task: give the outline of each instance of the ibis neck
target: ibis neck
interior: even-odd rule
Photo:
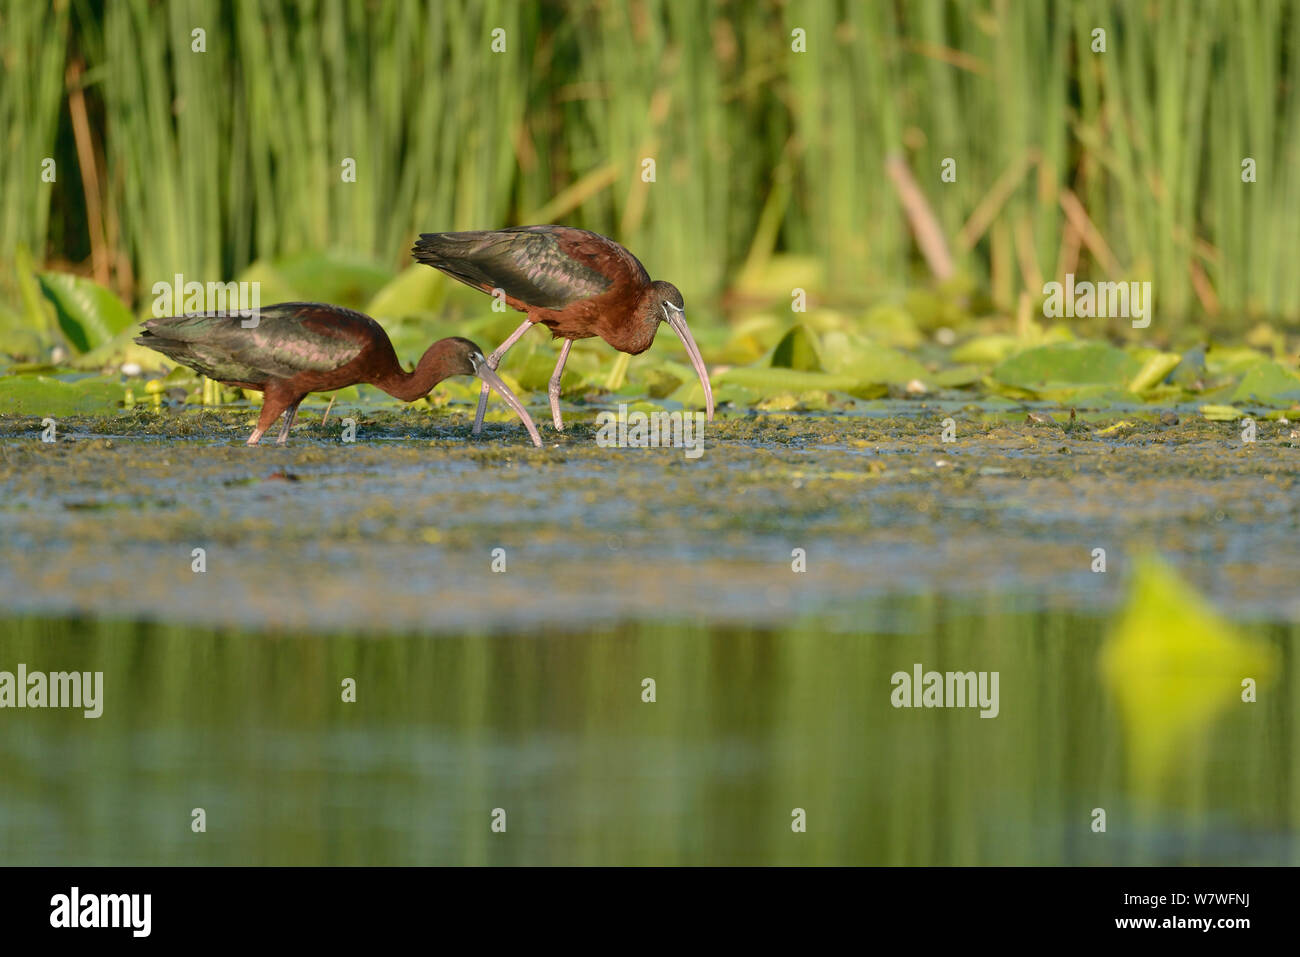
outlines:
[[[619,342],[614,342],[609,336],[604,337],[616,348],[633,355],[638,355],[646,351],[653,343],[662,316],[659,312],[659,301],[652,288],[645,293],[632,314],[634,320],[618,329]]]
[[[424,353],[413,372],[407,372],[401,369],[394,356],[392,371],[387,375],[375,381],[374,385],[398,399],[409,402],[421,398],[429,393],[439,382],[453,374],[448,368],[443,353],[436,343]]]

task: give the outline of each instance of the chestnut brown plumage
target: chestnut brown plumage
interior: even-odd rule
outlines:
[[[416,259],[490,295],[499,293],[510,306],[527,314],[527,319],[486,361],[495,370],[503,355],[534,322],[547,326],[555,338],[565,338],[548,390],[556,430],[564,428],[559,406],[559,384],[573,340],[599,336],[616,349],[636,356],[651,347],[660,322],[666,321],[681,340],[700,379],[710,422],[713,416],[713,399],[707,371],[687,324],[683,297],[672,283],[651,280],[643,265],[625,247],[599,234],[566,226],[534,225],[491,231],[422,234],[412,251]],[[474,432],[480,431],[487,397],[486,388],[481,392]]]
[[[429,393],[440,381],[456,374],[481,377],[485,385],[496,389],[524,423],[535,446],[542,442],[523,405],[498,378],[475,343],[463,338],[447,338],[434,343],[423,355],[412,373],[402,369],[388,335],[375,320],[361,313],[322,303],[284,303],[263,307],[256,312],[210,313],[148,319],[137,341],[210,378],[231,385],[264,392],[264,399],[257,426],[247,441],[254,446],[278,416],[285,415],[277,442],[285,444],[301,401],[311,392],[324,392],[362,383],[370,384],[403,401],[413,401]]]

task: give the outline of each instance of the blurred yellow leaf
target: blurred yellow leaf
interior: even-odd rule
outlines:
[[[1181,355],[1174,353],[1155,353],[1147,358],[1141,368],[1128,384],[1128,391],[1136,393],[1141,393],[1159,384],[1181,361]]]
[[[1150,794],[1189,753],[1213,720],[1234,702],[1240,703],[1243,679],[1250,678],[1262,686],[1276,669],[1276,656],[1270,647],[1243,639],[1216,611],[1161,560],[1150,556],[1139,561],[1126,606],[1102,650],[1099,661],[1104,678],[1118,702],[1123,723],[1131,776],[1139,793]]]
[[[1210,421],[1234,421],[1242,417],[1243,413],[1234,407],[1225,405],[1202,405],[1199,410],[1203,417]]]

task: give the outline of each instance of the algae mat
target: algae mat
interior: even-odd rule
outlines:
[[[1120,412],[1073,422],[1058,412],[917,410],[904,403],[884,404],[875,416],[746,415],[708,426],[703,455],[690,459],[682,449],[600,448],[592,417],[579,415],[564,435],[545,429],[546,449],[530,448],[517,425],[490,424],[482,439],[471,439],[464,417],[377,411],[361,416],[356,443],[340,443],[337,422],[299,424],[288,447],[245,448],[248,412],[134,413],[60,420],[55,442],[42,442],[39,420],[10,418],[0,423],[0,600],[14,613],[151,619],[248,626],[438,632],[587,626],[634,619],[773,624],[815,614],[830,627],[854,627],[861,599],[894,593],[997,594],[1022,604],[1095,610],[1115,603],[1135,556],[1152,548],[1165,554],[1197,588],[1237,618],[1289,620],[1300,617],[1295,432],[1286,422],[1259,422],[1255,442],[1243,442],[1239,423],[1206,421],[1192,410],[1161,417]]]

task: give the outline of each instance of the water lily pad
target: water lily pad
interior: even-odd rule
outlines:
[[[1248,369],[1232,395],[1232,401],[1253,400],[1267,402],[1271,404],[1287,404],[1296,399],[1300,399],[1300,377],[1275,361],[1262,361],[1253,365]]]
[[[803,324],[797,324],[788,331],[774,349],[770,363],[771,367],[792,369],[802,371],[821,372],[823,368],[815,336]]]
[[[508,371],[514,375],[520,387],[526,391],[534,391],[545,392],[548,388],[550,379],[554,372],[557,356],[553,350],[537,350],[525,356],[516,357],[511,353]],[[584,381],[584,377],[572,364],[567,364],[561,382],[562,390],[575,388]],[[640,383],[636,389],[643,396],[648,390],[644,383]],[[663,369],[655,369],[659,376],[669,375]],[[675,388],[680,379],[673,375],[674,380],[672,387]]]
[[[713,390],[716,405],[729,404],[738,408],[748,408],[757,404],[761,397],[757,392],[734,383],[726,383],[715,386]],[[698,381],[685,383],[668,397],[689,409],[697,409],[703,405],[703,393]]]
[[[961,293],[955,289],[932,290],[928,289],[912,289],[905,295],[905,309],[921,329],[930,330],[941,327],[960,328],[969,318],[969,314],[963,302]]]
[[[882,304],[872,309],[863,317],[862,328],[873,340],[892,346],[907,348],[915,348],[923,342],[924,338],[911,314],[899,305],[891,304]]]
[[[716,377],[716,382],[739,385],[765,396],[787,393],[795,394],[812,391],[842,391],[860,397],[873,397],[885,394],[887,390],[884,386],[849,375],[802,371],[767,367],[740,367],[727,370]]]
[[[792,411],[798,409],[800,405],[799,399],[791,393],[782,392],[774,394],[762,399],[756,403],[756,408],[763,411]]]
[[[654,398],[663,398],[670,395],[683,384],[684,379],[670,370],[656,367],[642,371],[635,386],[640,391]],[[566,389],[576,387],[576,383],[583,378],[579,376],[575,381],[575,385],[570,385],[568,381],[571,369],[566,367],[564,380],[561,385]]]
[[[995,365],[1022,350],[1024,344],[1018,337],[1009,335],[987,335],[974,338],[954,348],[949,357],[955,362],[982,365]]]
[[[878,344],[861,340],[853,340],[844,351],[831,355],[826,355],[824,359],[827,371],[836,375],[849,376],[861,382],[905,386],[914,379],[927,379],[930,373],[921,363],[902,351]]]
[[[1183,387],[1179,385],[1161,383],[1144,390],[1142,394],[1143,401],[1148,404],[1157,405],[1175,405],[1188,400],[1190,397],[1188,391]]]
[[[798,396],[800,409],[807,411],[827,411],[837,408],[845,401],[842,395],[825,391],[817,390],[802,393]]]
[[[124,387],[115,379],[95,377],[69,381],[38,375],[19,375],[0,378],[0,414],[52,417],[85,413],[101,412],[106,408],[115,408],[125,397]]]
[[[36,330],[24,327],[16,318],[17,314],[0,309],[0,354],[23,360],[34,360],[47,353],[47,344],[41,334]]]
[[[1073,386],[1098,385],[1124,387],[1135,378],[1141,367],[1137,361],[1122,350],[1103,342],[1056,342],[1029,349],[1002,362],[993,372],[993,377],[1005,385],[1040,393],[1061,391]]]
[[[88,352],[134,323],[134,318],[125,305],[109,290],[89,279],[66,273],[45,272],[38,275],[41,291],[54,306],[60,328],[69,344],[80,353]]]
[[[820,355],[820,349],[817,336],[805,325],[799,324],[792,327],[782,338],[772,350],[769,363],[772,367],[794,369],[800,371],[819,372],[824,370]],[[837,333],[836,338],[841,338]]]
[[[938,388],[959,388],[977,383],[982,376],[977,366],[965,365],[930,374],[929,381]]]
[[[730,363],[743,365],[752,363],[775,347],[787,331],[788,319],[766,312],[740,315],[726,330],[726,339],[714,352],[717,359]]]
[[[1214,377],[1243,374],[1254,365],[1267,360],[1266,356],[1257,350],[1245,347],[1216,346],[1205,353],[1205,364],[1208,374]]]

